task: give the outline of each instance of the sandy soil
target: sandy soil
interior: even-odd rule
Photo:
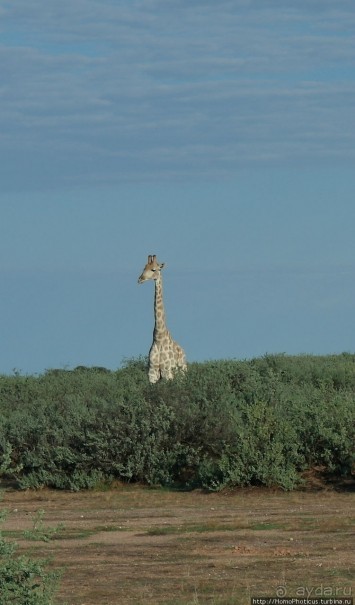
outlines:
[[[215,494],[154,490],[136,486],[118,486],[110,491],[70,493],[46,490],[23,492],[7,489],[1,504],[9,511],[3,528],[5,535],[19,543],[21,552],[31,550],[32,556],[51,557],[51,566],[64,569],[57,600],[61,605],[192,604],[250,604],[250,597],[273,596],[303,597],[312,596],[327,597],[355,595],[354,542],[354,493],[332,491],[283,493],[260,489],[237,490],[231,493]],[[58,528],[48,542],[24,539],[23,531],[33,529],[36,516],[40,510],[45,511],[42,520],[44,527]]]

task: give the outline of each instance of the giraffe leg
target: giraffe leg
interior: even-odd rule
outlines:
[[[162,367],[161,374],[162,378],[167,379],[165,380],[170,380],[174,377],[172,369],[169,367],[164,367],[163,369]]]
[[[148,375],[149,381],[152,385],[153,384],[159,381],[161,377],[159,368],[157,368],[150,366],[149,368]]]
[[[159,349],[156,343],[153,343],[149,353],[149,369],[148,374],[149,382],[153,384],[159,381],[161,377],[160,364],[159,353]]]
[[[174,345],[174,351],[175,367],[181,369],[179,370],[185,371],[187,370],[187,366],[185,353],[183,349],[175,342]]]

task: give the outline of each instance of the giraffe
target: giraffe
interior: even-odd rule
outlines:
[[[150,383],[155,383],[162,378],[170,380],[174,377],[174,371],[178,369],[185,371],[187,368],[185,352],[173,339],[166,326],[163,299],[162,280],[161,271],[166,263],[158,263],[155,255],[148,255],[148,262],[145,266],[142,273],[138,279],[139,284],[152,279],[155,283],[155,290],[154,309],[155,323],[153,335],[153,342],[149,352],[149,370],[148,375]]]

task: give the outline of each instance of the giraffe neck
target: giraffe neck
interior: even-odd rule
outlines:
[[[154,341],[166,334],[167,330],[165,320],[165,309],[164,311],[163,297],[162,280],[161,275],[155,280],[155,289],[154,312],[155,318],[154,337]]]

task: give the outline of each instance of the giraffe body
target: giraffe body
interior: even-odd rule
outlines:
[[[185,371],[187,367],[185,354],[182,348],[173,339],[166,326],[164,305],[163,301],[162,280],[161,271],[165,263],[159,264],[156,259],[156,256],[148,255],[148,262],[138,280],[138,284],[152,279],[155,283],[154,311],[155,321],[153,336],[153,342],[149,352],[149,370],[148,375],[150,383],[155,383],[162,378],[170,380],[174,377],[175,371],[179,369]]]

